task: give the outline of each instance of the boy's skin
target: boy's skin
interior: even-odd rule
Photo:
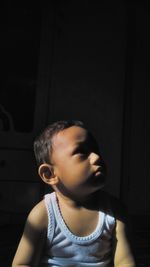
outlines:
[[[52,186],[56,193],[58,203],[64,220],[71,232],[78,236],[87,236],[95,230],[98,220],[98,211],[103,209],[108,211],[108,207],[107,194],[106,194],[100,190],[104,186],[105,180],[105,168],[101,157],[95,149],[87,131],[83,127],[73,126],[59,132],[53,136],[53,150],[50,164],[45,163],[39,166],[39,174],[43,181],[49,185]],[[40,259],[46,238],[46,236],[48,221],[44,200],[37,204],[30,213],[27,220],[24,232],[13,261],[12,267],[32,267],[39,266]],[[126,234],[126,226],[118,212],[116,223],[115,236],[116,240],[114,250],[114,267],[135,267],[135,265],[127,235]]]

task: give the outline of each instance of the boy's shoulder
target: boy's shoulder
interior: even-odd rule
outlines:
[[[47,215],[46,207],[44,201],[45,200],[41,200],[40,202],[36,204],[30,212],[27,219],[28,224],[29,224],[33,227],[34,227],[35,230],[39,231],[43,231],[47,229],[48,220]]]

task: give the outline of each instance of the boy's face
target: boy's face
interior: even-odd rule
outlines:
[[[60,132],[54,136],[52,142],[53,144],[52,161],[55,175],[60,179],[57,185],[58,189],[69,193],[75,196],[85,196],[96,191],[104,186],[105,178],[105,169],[104,164],[100,155],[99,154],[98,146],[96,142],[88,132],[88,131],[80,127],[76,126],[72,126]]]

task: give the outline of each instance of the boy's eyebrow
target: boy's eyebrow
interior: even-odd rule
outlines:
[[[83,148],[84,148],[85,150],[87,145],[87,149],[91,149],[97,153],[98,154],[100,153],[98,144],[95,142],[93,141],[95,140],[89,140],[89,138],[84,139],[86,140],[81,141],[77,141],[76,143],[71,150],[71,154],[74,154],[79,150]]]
[[[81,146],[89,143],[89,142],[88,138],[83,139],[85,140],[77,141],[75,145],[76,146]]]
[[[81,148],[86,145],[88,145],[88,140],[85,140],[81,141],[75,142],[77,143],[73,146],[72,150],[73,154],[77,149]]]

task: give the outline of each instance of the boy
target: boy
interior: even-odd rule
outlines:
[[[135,264],[126,232],[126,225],[122,216],[112,197],[109,196],[101,190],[105,183],[105,166],[100,154],[98,146],[93,136],[80,121],[59,121],[47,127],[39,137],[34,141],[34,150],[38,166],[38,172],[43,181],[52,187],[54,192],[46,195],[44,199],[32,209],[28,217],[22,237],[11,267],[38,267],[74,266],[129,267],[135,267]]]

